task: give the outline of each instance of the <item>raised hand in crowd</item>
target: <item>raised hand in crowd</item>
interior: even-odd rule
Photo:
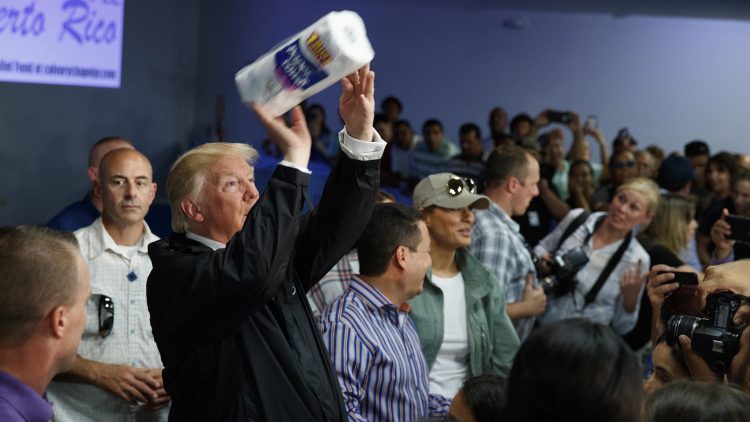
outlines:
[[[370,71],[370,66],[367,64],[354,73],[343,79],[342,80],[342,93],[339,102],[340,113],[345,125],[347,133],[353,138],[364,141],[371,141],[373,136],[372,131],[375,110],[374,91],[374,82],[375,76],[374,72]]]
[[[648,297],[654,311],[657,316],[663,304],[665,296],[679,287],[679,283],[671,281],[675,278],[674,273],[677,269],[664,264],[659,264],[653,266],[647,276],[647,282],[646,286]]]
[[[574,138],[574,140],[583,138],[582,126],[580,122],[580,117],[578,113],[573,111],[568,111],[570,118],[566,125],[570,130]]]
[[[632,268],[624,272],[620,279],[620,287],[621,291],[623,308],[626,312],[631,313],[635,311],[639,298],[639,294],[642,286],[646,280],[647,274],[642,273],[642,263],[639,261],[635,268]]]
[[[295,106],[290,112],[290,125],[288,126],[283,116],[275,117],[266,111],[262,105],[253,102],[251,107],[267,130],[269,138],[275,143],[281,152],[284,159],[299,167],[306,167],[309,161],[312,144],[312,140],[310,134],[304,114],[300,106]]]
[[[715,247],[714,252],[714,258],[718,260],[726,259],[733,252],[734,241],[726,238],[731,235],[731,226],[725,219],[729,214],[728,210],[725,207],[722,211],[721,217],[714,223],[711,229],[710,235]]]
[[[535,138],[537,130],[550,124],[549,118],[548,117],[548,113],[551,109],[544,109],[534,118],[532,126],[532,134]]]

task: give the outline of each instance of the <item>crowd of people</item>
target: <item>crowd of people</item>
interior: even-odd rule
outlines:
[[[280,160],[262,194],[255,185],[256,150],[244,143],[211,142],[181,154],[172,166],[165,185],[171,209],[171,234],[158,238],[146,217],[157,193],[149,159],[124,138],[108,136],[93,144],[89,156],[90,191],[43,226],[0,227],[0,419],[11,421],[215,420],[220,421],[529,421],[559,419],[585,421],[750,421],[750,292],[750,237],[742,223],[750,216],[750,169],[745,155],[720,152],[712,155],[706,141],[688,141],[683,151],[666,153],[654,145],[642,148],[625,127],[610,144],[591,119],[584,125],[576,112],[544,110],[534,118],[522,113],[510,119],[501,106],[490,110],[487,138],[475,122],[461,125],[458,144],[447,138],[440,120],[428,119],[416,135],[397,97],[387,97],[376,114],[375,77],[368,65],[342,80],[339,111],[344,127],[338,134],[329,130],[323,106],[294,107],[286,117],[273,117],[259,104],[251,104]],[[306,213],[311,159],[332,167],[320,202]],[[596,144],[600,163],[592,163],[590,139]]]

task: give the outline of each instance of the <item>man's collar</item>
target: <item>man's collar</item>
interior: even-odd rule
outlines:
[[[488,210],[495,215],[504,223],[508,226],[515,232],[519,232],[520,228],[519,224],[515,221],[497,204],[493,201],[490,201],[490,206]]]
[[[385,295],[376,288],[365,281],[359,275],[353,275],[352,278],[351,287],[362,299],[367,305],[377,309],[385,307],[397,307]]]
[[[186,237],[190,239],[200,243],[210,248],[215,251],[219,249],[225,249],[227,245],[222,243],[206,237],[196,234],[190,231],[186,231]]]
[[[113,250],[117,245],[113,238],[108,233],[103,224],[102,217],[100,217],[91,224],[92,229],[89,233],[89,243],[88,260],[93,259],[101,254],[106,250]],[[148,253],[148,244],[160,239],[153,234],[145,221],[143,223],[143,233],[138,244],[138,251],[142,253]]]

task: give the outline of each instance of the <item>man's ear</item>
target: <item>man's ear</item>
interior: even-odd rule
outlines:
[[[418,211],[422,217],[424,222],[427,227],[430,227],[430,213],[426,212],[426,209],[424,208],[419,208]]]
[[[57,339],[63,338],[69,324],[69,315],[68,308],[61,306],[57,306],[50,311],[47,316],[46,321],[49,327],[49,332]]]
[[[87,174],[89,179],[92,184],[98,179],[98,168],[91,166],[87,168]]]
[[[153,202],[154,201],[157,190],[157,183],[151,183],[151,186],[148,198],[148,205],[150,206]]]
[[[507,181],[506,184],[506,188],[508,192],[512,194],[516,192],[517,189],[519,184],[519,180],[515,177],[514,176],[510,176]]]
[[[93,182],[93,191],[95,196],[102,197],[102,188],[101,183],[99,179],[95,179]]]
[[[198,204],[194,199],[190,198],[185,198],[180,204],[181,209],[183,213],[187,218],[189,220],[201,223],[204,221],[204,217],[199,208]]]
[[[407,251],[407,247],[403,246],[404,245],[399,245],[394,253],[393,260],[396,267],[402,270],[405,269],[406,265]]]

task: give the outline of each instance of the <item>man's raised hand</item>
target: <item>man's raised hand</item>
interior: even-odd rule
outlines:
[[[342,93],[339,102],[339,107],[342,118],[345,124],[347,133],[353,138],[364,141],[371,141],[373,137],[373,124],[375,108],[374,93],[374,81],[375,77],[374,72],[370,71],[370,66],[367,64],[354,73],[342,79]]]

